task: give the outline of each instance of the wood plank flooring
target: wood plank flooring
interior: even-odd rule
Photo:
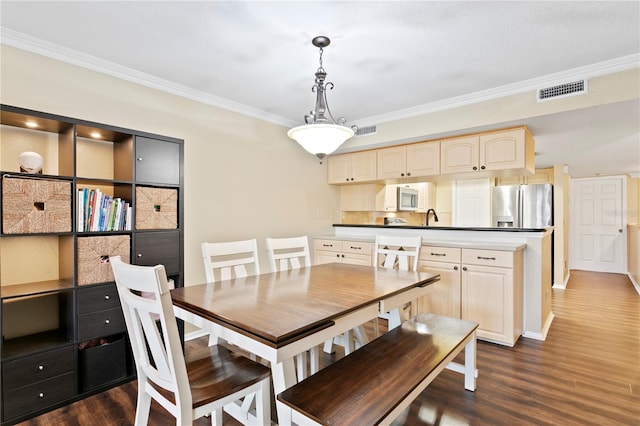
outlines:
[[[411,406],[395,424],[400,425],[640,425],[640,297],[625,275],[586,272],[573,270],[566,290],[553,289],[553,310],[555,317],[546,342],[523,338],[512,348],[479,341],[477,354],[479,373],[476,392],[464,391],[462,375],[444,371]],[[133,382],[27,421],[22,425],[124,425],[132,423],[135,411],[136,386]],[[153,402],[150,425],[172,424],[175,420]],[[341,356],[339,352],[332,356],[326,355],[320,362],[327,363]],[[201,340],[189,342],[187,348],[203,344]],[[195,424],[210,424],[205,418]]]

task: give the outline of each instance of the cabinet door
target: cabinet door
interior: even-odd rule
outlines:
[[[137,233],[135,241],[135,254],[133,260],[137,265],[150,266],[154,266],[158,264],[163,264],[168,275],[176,274],[180,272],[180,235],[178,231],[168,232],[153,232]]]
[[[436,175],[440,174],[440,141],[435,141],[433,142],[427,142],[408,145],[406,148],[406,168],[407,176],[415,177]]]
[[[372,266],[372,257],[368,255],[362,255],[350,253],[343,253],[341,256],[341,262],[343,263],[357,265],[368,266]]]
[[[473,321],[479,323],[478,337],[484,338],[513,345],[513,329],[514,325],[513,314],[513,270],[509,268],[502,268],[463,264],[462,271],[462,319]]]
[[[432,284],[427,287],[427,294],[418,300],[418,311],[447,316],[457,318],[461,318],[461,285],[460,264],[442,262],[420,261],[420,270],[427,272],[440,274],[440,281]]]
[[[547,168],[545,169],[537,169],[533,175],[527,176],[524,177],[524,183],[529,184],[545,184],[549,183],[553,184],[553,168]]]
[[[178,185],[180,182],[180,150],[181,146],[177,143],[159,140],[143,137],[136,137],[135,142],[135,179],[139,182],[170,184]]]
[[[341,184],[350,182],[351,174],[351,161],[350,154],[343,154],[341,155],[329,156],[327,161],[328,181],[329,184]]]
[[[479,136],[464,137],[446,140],[441,142],[441,173],[444,174],[464,172],[470,172],[478,170],[479,156]]]
[[[480,150],[479,154],[481,170],[499,170],[521,168],[525,168],[525,152],[524,129],[518,129],[518,130],[499,132],[479,136],[480,146]]]
[[[408,176],[406,169],[407,159],[407,150],[405,146],[395,147],[381,149],[377,150],[377,179],[397,178],[406,177]]]
[[[314,255],[314,264],[323,264],[327,263],[340,262],[340,253],[331,251],[317,250]]]
[[[351,157],[351,175],[354,182],[364,182],[377,180],[377,155],[375,150],[370,151],[366,151],[349,154]]]

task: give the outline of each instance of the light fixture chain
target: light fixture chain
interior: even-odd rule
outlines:
[[[323,49],[321,46],[319,49],[319,64],[321,69],[323,66],[323,62],[322,58],[323,54]]]

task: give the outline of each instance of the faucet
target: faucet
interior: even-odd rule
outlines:
[[[437,215],[434,209],[432,208],[431,208],[427,210],[426,215],[426,226],[429,226],[429,217],[430,213],[433,213],[434,218],[435,222],[438,222],[439,220]]]

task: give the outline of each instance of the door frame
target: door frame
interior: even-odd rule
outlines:
[[[621,181],[621,207],[620,214],[623,243],[621,253],[622,259],[621,266],[622,270],[614,273],[628,274],[628,244],[627,221],[627,216],[625,213],[627,210],[627,175],[613,175],[611,176],[605,176],[581,178],[570,178],[569,209],[569,269],[574,269],[576,262],[577,238],[577,225],[573,218],[576,218],[577,208],[579,197],[575,187],[577,182],[618,179]],[[592,270],[597,271],[597,269]]]

